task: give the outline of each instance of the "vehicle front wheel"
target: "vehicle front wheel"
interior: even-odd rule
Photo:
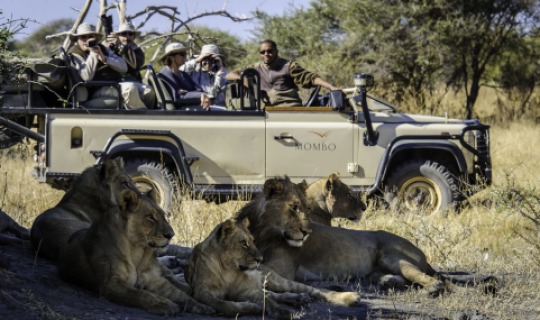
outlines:
[[[391,204],[395,204],[401,209],[423,212],[430,214],[435,212],[449,210],[455,210],[459,202],[460,196],[457,178],[447,167],[435,161],[415,159],[395,167],[386,180],[385,201]]]
[[[151,160],[139,159],[141,160],[127,160],[124,167],[126,172],[131,176],[138,189],[142,192],[149,192],[151,196],[164,211],[169,212],[173,202],[173,196],[177,187],[177,182],[173,173],[166,167],[161,164]]]

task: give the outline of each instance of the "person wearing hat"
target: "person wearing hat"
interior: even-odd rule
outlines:
[[[321,86],[331,91],[340,90],[326,81],[318,74],[306,70],[296,62],[279,57],[277,44],[273,40],[267,39],[259,43],[260,62],[250,66],[259,72],[261,85],[261,89],[266,93],[268,100],[267,105],[275,106],[279,105],[286,106],[302,106],[302,101],[299,95],[299,87],[306,88],[311,88],[315,86]],[[236,71],[228,73],[227,80],[236,80],[240,79],[240,71]]]
[[[119,82],[124,106],[129,109],[142,109],[147,107],[140,97],[138,87],[132,82],[123,82],[122,77],[128,70],[126,61],[99,42],[102,37],[100,33],[96,32],[94,26],[87,23],[83,23],[77,28],[76,33],[71,34],[71,38],[77,43],[67,52],[70,54],[73,67],[76,70],[82,81],[115,81]],[[102,97],[116,97],[117,94],[115,88],[106,86],[100,88],[91,93],[93,98]]]
[[[212,105],[225,106],[225,92],[227,81],[225,78],[227,73],[227,69],[223,67],[222,56],[219,52],[219,46],[212,44],[206,44],[201,49],[200,54],[193,59],[191,59],[182,66],[181,65],[180,70],[187,72],[195,83],[212,99]]]
[[[171,87],[174,92],[174,100],[180,105],[186,105],[191,101],[197,101],[204,110],[210,110],[210,99],[197,85],[186,72],[180,70],[180,67],[186,62],[187,50],[183,44],[179,42],[174,42],[169,44],[165,48],[165,52],[161,55],[159,59],[164,65],[159,72],[161,75],[163,80]]]
[[[146,106],[153,106],[155,103],[155,93],[152,88],[142,83],[142,79],[140,71],[145,65],[145,53],[135,42],[136,37],[141,33],[135,29],[135,28],[131,22],[127,21],[128,22],[121,23],[117,31],[111,33],[107,38],[107,45],[113,52],[120,56],[126,61],[128,69],[125,75],[123,75],[123,81],[128,81],[135,82],[141,96]]]
[[[129,21],[124,23],[121,23],[117,31],[111,33],[107,38],[107,43],[110,49],[118,55],[124,58],[128,66],[127,74],[133,76],[135,81],[142,81],[142,78],[140,74],[140,69],[145,65],[145,55],[142,49],[134,42],[139,33]]]

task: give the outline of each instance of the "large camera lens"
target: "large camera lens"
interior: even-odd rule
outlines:
[[[217,72],[219,69],[219,60],[215,59],[216,58],[211,57],[209,62],[210,68],[211,71]]]

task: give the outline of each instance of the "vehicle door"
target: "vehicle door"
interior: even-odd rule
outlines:
[[[354,162],[353,157],[355,153],[357,137],[352,129],[356,126],[349,119],[349,113],[342,113],[326,107],[275,107],[267,108],[266,131],[266,177],[287,175],[294,181],[305,179],[310,182],[317,178],[329,175],[334,172],[339,172],[343,179],[351,176],[348,169],[349,164]]]

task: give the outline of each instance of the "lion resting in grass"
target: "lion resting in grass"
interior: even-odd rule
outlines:
[[[357,303],[359,296],[354,292],[346,292],[340,293],[321,290],[296,282],[287,280],[273,272],[258,270],[262,257],[255,245],[252,237],[248,230],[249,221],[245,219],[240,221],[230,219],[218,225],[205,240],[195,247],[185,271],[186,279],[192,289],[192,294],[197,300],[213,307],[220,313],[230,316],[241,314],[263,314],[263,303],[266,312],[275,319],[291,319],[291,311],[279,303],[296,305],[308,302],[311,297],[342,305],[351,305]]]
[[[197,302],[163,275],[164,270],[158,262],[155,254],[156,248],[164,248],[174,235],[174,231],[166,220],[164,211],[147,195],[139,194],[127,188],[120,193],[117,206],[112,207],[96,222],[89,228],[75,233],[65,248],[61,250],[58,267],[60,275],[63,279],[80,285],[97,292],[113,302],[126,305],[143,308],[152,313],[163,315],[173,315],[185,310],[195,313],[206,314],[214,313],[213,309]]]
[[[137,190],[131,178],[125,173],[122,158],[108,160],[104,163],[87,168],[80,176],[76,178],[71,187],[56,206],[41,213],[34,221],[30,231],[32,244],[38,254],[53,260],[57,260],[60,249],[64,247],[73,233],[82,229],[89,228],[92,222],[98,220],[103,212],[107,211],[113,206],[117,206],[116,200],[120,192],[125,189]]]
[[[293,279],[302,265],[304,275],[309,274],[311,279],[332,279],[343,280],[368,276],[378,281],[384,280],[383,285],[392,285],[400,282],[401,278],[424,287],[433,295],[438,295],[450,286],[450,283],[441,278],[429,264],[423,252],[406,239],[384,231],[359,231],[332,227],[310,222],[307,214],[301,215],[296,214],[295,210],[305,210],[306,204],[303,184],[295,185],[286,177],[266,181],[264,188],[264,195],[257,197],[240,210],[237,219],[249,218],[250,230],[254,237],[256,246],[261,250],[264,258],[264,264],[288,279]],[[296,280],[307,280],[302,277]]]
[[[356,222],[361,219],[366,207],[358,195],[354,194],[348,185],[342,182],[338,175],[334,173],[328,177],[322,178],[309,185],[306,191],[307,201],[308,199],[310,220],[324,225],[331,226],[331,220],[334,218],[345,218],[351,221]]]

